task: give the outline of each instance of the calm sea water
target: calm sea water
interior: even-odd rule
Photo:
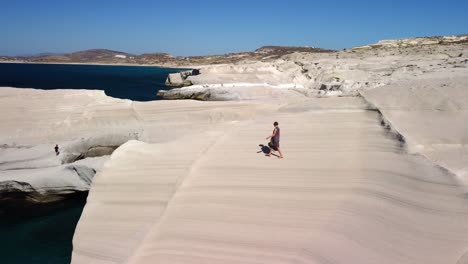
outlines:
[[[183,70],[184,69],[163,68],[148,66],[117,66],[83,65],[45,64],[0,63],[0,87],[3,86],[25,88],[52,89],[93,89],[104,90],[107,95],[118,98],[129,99],[136,101],[144,101],[157,100],[157,91],[161,89],[165,89],[165,81],[168,74]]]
[[[87,193],[84,193],[62,202],[45,205],[27,205],[15,202],[5,203],[0,203],[0,264],[63,264],[70,263],[72,248],[72,240],[75,228],[84,207]],[[169,73],[177,72],[184,69],[172,69],[153,67],[77,65],[27,64],[0,64],[0,87],[4,86],[24,88],[53,89],[95,89],[104,90],[107,95],[114,97],[142,101],[157,100],[156,94],[159,89],[164,89],[164,82]]]
[[[72,245],[72,239],[76,226],[85,204],[87,193],[81,193],[70,199],[63,201],[45,205],[28,205],[21,202],[3,202],[0,205],[0,263],[5,264],[59,264],[70,263],[71,259]]]

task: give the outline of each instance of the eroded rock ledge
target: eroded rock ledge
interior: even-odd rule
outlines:
[[[88,191],[95,174],[99,172],[110,158],[111,153],[130,140],[139,140],[147,142],[166,142],[175,140],[181,136],[211,127],[215,124],[245,119],[257,113],[256,106],[236,104],[234,108],[229,107],[229,103],[205,105],[198,102],[172,102],[162,101],[141,103],[107,97],[103,92],[86,90],[49,90],[21,89],[2,87],[0,91],[0,104],[3,110],[0,114],[0,143],[0,176],[1,188],[0,200],[12,196],[39,202],[58,199],[62,194],[67,195],[73,192]],[[60,154],[56,156],[54,149],[55,144],[59,145]],[[222,111],[212,113],[212,107],[216,107]],[[239,107],[244,107],[253,111],[239,111]],[[29,107],[23,107],[26,103]]]
[[[199,74],[199,70],[195,69],[191,69],[193,70],[189,70],[176,73],[169,74],[166,80],[165,85],[169,87],[180,87],[189,86],[193,84],[190,80],[186,79],[190,76],[194,76]]]
[[[104,163],[112,153],[118,146],[105,147],[99,146],[93,146],[85,147],[86,143],[79,144],[75,142],[62,147],[60,155],[56,156],[52,151],[44,151],[40,146],[31,148],[7,148],[3,150],[3,158],[7,155],[12,157],[9,159],[4,159],[0,164],[0,202],[11,200],[20,201],[22,200],[27,203],[37,202],[38,203],[48,203],[67,198],[77,192],[87,192],[97,171],[100,170]],[[80,149],[85,151],[79,153]]]

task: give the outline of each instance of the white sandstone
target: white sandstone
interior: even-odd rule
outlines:
[[[6,88],[0,88],[0,181],[9,180],[5,186],[30,191],[30,187],[15,182],[24,182],[41,191],[54,190],[66,191],[86,189],[92,181],[89,197],[75,234],[72,263],[185,263],[380,263],[384,264],[405,263],[463,263],[468,257],[468,205],[466,199],[468,176],[468,122],[468,80],[466,36],[387,41],[329,54],[294,53],[273,61],[245,61],[229,65],[211,65],[200,67],[201,74],[187,77],[195,85],[167,91],[165,97],[229,101],[203,102],[189,100],[134,102],[107,97],[103,92],[68,90],[47,91]],[[265,157],[259,147],[271,132],[273,121],[279,121],[281,129],[281,148],[286,158]],[[56,157],[52,147],[58,142],[62,153]]]

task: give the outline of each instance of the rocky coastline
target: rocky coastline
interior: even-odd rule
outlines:
[[[61,90],[48,91],[8,88],[0,89],[1,122],[0,139],[0,202],[24,200],[30,203],[44,203],[90,191],[87,202],[75,234],[72,263],[208,263],[214,259],[219,263],[276,262],[296,262],[313,263],[323,259],[333,263],[376,263],[455,263],[466,255],[468,224],[464,220],[468,214],[465,197],[468,192],[468,128],[465,122],[468,118],[468,35],[382,41],[378,43],[335,52],[319,50],[297,50],[264,59],[246,58],[223,64],[208,64],[167,76],[168,89],[157,94],[165,100],[149,102],[136,102],[111,98],[99,91]],[[282,148],[286,158],[265,157],[259,146],[271,131],[273,121],[279,121],[282,131]],[[256,52],[259,58],[269,54],[269,48]],[[51,147],[60,145],[60,152],[57,156]]]

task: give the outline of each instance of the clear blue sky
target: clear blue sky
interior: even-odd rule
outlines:
[[[215,54],[255,49],[263,45],[280,45],[313,46],[338,49],[377,42],[382,39],[437,35],[468,34],[468,0],[415,0],[374,0],[370,1],[358,0],[347,1],[343,0],[287,0],[283,1],[271,0],[136,0],[132,1],[78,0],[0,0],[0,37],[0,54],[5,55],[33,54],[45,52],[69,52],[94,48],[105,48],[138,54],[148,52],[166,52],[176,55],[198,55]]]

